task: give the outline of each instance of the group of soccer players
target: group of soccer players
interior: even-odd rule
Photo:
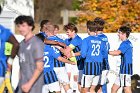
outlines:
[[[101,18],[98,17],[93,20],[87,22],[87,32],[89,36],[83,39],[77,35],[78,30],[75,24],[71,23],[64,25],[64,29],[68,37],[64,41],[58,34],[59,27],[57,25],[53,25],[49,20],[43,20],[40,25],[41,28],[39,33],[35,35],[33,34],[34,26],[34,21],[31,16],[20,15],[14,20],[18,30],[23,37],[24,35],[24,40],[20,42],[19,51],[17,46],[18,53],[13,53],[18,55],[19,57],[20,71],[19,82],[17,90],[15,93],[46,93],[53,92],[60,93],[63,86],[65,93],[75,93],[78,91],[81,93],[108,93],[106,88],[106,84],[108,83],[107,75],[110,69],[108,59],[108,54],[115,56],[121,55],[121,60],[120,73],[117,77],[115,82],[111,90],[111,93],[116,93],[120,87],[123,87],[125,93],[131,93],[131,86],[132,64],[132,57],[133,47],[131,43],[128,39],[131,29],[126,26],[121,26],[118,30],[118,35],[122,42],[117,50],[113,51],[109,51],[110,47],[107,36],[103,32],[105,21]],[[0,79],[0,88],[4,79],[1,80],[1,77],[4,77],[8,75],[2,74],[8,71],[10,70],[0,70],[1,74]],[[6,60],[4,61],[0,60],[0,69],[8,67],[3,67],[2,63],[6,64]],[[70,81],[72,77],[74,81],[70,87]],[[9,37],[5,37],[0,40],[2,40]],[[12,64],[10,59],[8,63]],[[7,56],[4,53],[2,54]],[[5,44],[6,40],[5,42],[2,44]],[[1,58],[2,53],[0,57]]]

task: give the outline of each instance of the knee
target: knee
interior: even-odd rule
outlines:
[[[120,87],[118,87],[112,86],[111,91],[113,93],[117,93],[117,92]]]
[[[124,92],[127,93],[132,93],[130,85],[129,87],[124,87]]]

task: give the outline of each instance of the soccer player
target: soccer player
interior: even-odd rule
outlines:
[[[19,44],[15,37],[14,36],[11,32],[10,29],[3,27],[5,26],[0,25],[0,92],[3,90],[1,89],[3,85],[1,85],[6,83],[2,83],[7,80],[8,80],[9,85],[10,83],[10,79],[12,67],[12,64],[13,60],[17,54],[19,46]],[[1,15],[2,8],[0,5],[0,13]],[[11,93],[13,92],[10,92],[14,90],[12,90],[8,91]],[[10,42],[10,46],[8,45]]]
[[[111,93],[117,93],[118,89],[121,87],[123,87],[125,93],[132,93],[131,88],[131,76],[133,72],[132,66],[133,62],[132,64],[133,48],[132,43],[130,42],[128,38],[130,34],[131,30],[132,29],[126,26],[121,26],[118,30],[118,35],[120,40],[121,38],[122,42],[119,47],[118,50],[113,51],[109,51],[109,54],[114,56],[118,56],[121,55],[121,62],[120,69],[120,73],[117,77],[115,82],[113,86],[112,85]]]
[[[65,51],[68,53],[66,54],[68,58],[70,58],[67,54],[71,53],[73,54],[76,52],[80,52],[81,48],[82,40],[77,34],[78,30],[76,26],[74,24],[70,23],[68,23],[68,24],[64,26],[64,31],[65,29],[67,36],[68,34],[68,39],[65,40],[66,45],[68,46]],[[74,76],[73,91],[76,92],[78,82],[77,82],[79,77],[79,90],[80,89],[80,85],[82,76],[82,72],[84,64],[83,59],[82,61],[81,56],[76,56],[76,59],[77,65],[72,65],[66,64],[66,67],[69,77],[70,80],[71,74],[72,72]],[[75,57],[74,55],[72,56]],[[79,76],[78,78],[78,74]]]
[[[52,23],[48,20],[42,20],[40,24],[40,31],[37,35],[36,33],[37,38],[38,36],[41,40],[42,38],[42,35],[44,35],[45,39],[43,39],[45,41],[43,41],[45,44],[56,45],[63,47],[66,47],[66,44],[59,42],[51,40],[48,40],[47,38],[47,34],[45,33],[46,29],[46,26]]]
[[[51,23],[50,22],[49,20],[42,20],[40,24],[40,33],[44,35],[46,37],[47,37],[46,33],[45,35],[46,25]]]
[[[81,84],[84,89],[83,93],[95,93],[95,89],[98,84],[102,69],[102,64],[104,56],[105,50],[105,45],[103,41],[98,37],[97,37],[95,32],[96,32],[98,27],[96,23],[91,21],[89,21],[90,25],[87,25],[87,30],[89,31],[87,31],[90,36],[89,36],[82,41],[81,54],[82,57],[87,59],[85,59],[83,74]]]
[[[58,58],[55,58],[54,61],[55,61],[54,64],[54,70],[57,76],[58,80],[60,83],[61,84],[62,84],[66,93],[72,93],[72,89],[71,91],[70,86],[69,82],[70,84],[69,80],[66,70],[65,65],[66,64],[60,61],[56,59]],[[52,40],[53,40],[64,43],[64,41],[56,36],[55,34],[54,36],[54,31],[55,29],[53,25],[47,25],[46,27],[47,31],[46,29],[46,34],[48,35],[47,39]],[[56,52],[60,52],[58,49],[53,46],[51,46]],[[61,55],[62,57],[62,53],[60,53]]]
[[[18,16],[15,20],[15,23],[21,35],[25,37],[25,38],[22,42],[21,40],[18,56],[19,54],[20,74],[20,78],[18,86],[19,88],[17,93],[23,93],[21,92],[30,93],[42,93],[42,87],[44,83],[44,81],[43,74],[42,74],[44,62],[43,61],[44,45],[43,43],[38,37],[34,36],[33,32],[34,28],[34,21],[31,16],[30,16],[20,15],[22,16]]]
[[[60,87],[57,76],[54,70],[54,64],[56,64],[56,63],[55,59],[59,60],[59,61],[71,64],[75,64],[75,63],[68,60],[60,56],[60,52],[50,45],[46,45],[45,43],[44,54],[44,78],[45,84],[42,89],[42,93],[54,92],[59,93],[60,93]],[[50,28],[47,30],[51,30],[51,26],[52,26],[54,25],[49,26],[48,24],[47,28]]]
[[[106,89],[107,79],[107,75],[110,68],[109,66],[108,59],[108,55],[108,54],[104,56],[106,56],[103,60],[103,66],[102,71],[103,69],[102,74],[100,78],[100,83],[98,92],[101,93],[99,92],[107,93],[107,87]],[[110,47],[107,36],[104,34],[103,35],[103,30],[105,22],[102,18],[98,17],[97,16],[94,20],[95,23],[99,25],[97,26],[99,26],[97,31],[96,34],[101,40],[102,38],[102,41],[104,41],[106,45],[106,46],[107,54],[108,52],[110,48]]]

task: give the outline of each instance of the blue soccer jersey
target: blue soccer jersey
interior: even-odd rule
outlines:
[[[5,44],[9,39],[12,34],[10,30],[6,28],[4,28],[1,24],[0,26],[0,77],[2,77],[6,74],[5,73],[7,66],[7,62],[6,64],[7,57],[4,52],[5,50]]]
[[[47,38],[47,36],[45,32],[38,32],[41,34],[46,38]]]
[[[72,46],[73,51],[74,53],[82,51],[81,50],[82,41],[81,36],[80,38],[77,34],[73,39],[71,38],[66,39],[65,42],[67,46]],[[83,70],[84,64],[84,59],[80,56],[76,56],[77,64],[79,70]]]
[[[60,56],[59,52],[53,50],[53,48],[49,45],[45,45],[44,52],[44,74],[45,84],[48,84],[58,81],[56,74],[54,71],[53,66],[54,68],[54,59],[56,59]]]
[[[133,74],[132,65],[132,58],[133,54],[132,56],[133,52],[133,48],[132,43],[128,40],[124,41],[120,44],[120,45],[118,49],[119,50],[121,51],[121,63],[120,70],[120,74],[128,74],[132,75]]]
[[[81,50],[81,55],[83,58],[87,58],[85,60],[84,71],[83,73],[87,75],[100,75],[102,70],[102,65],[103,59],[105,56],[106,51],[105,44],[99,37],[95,36],[89,36],[83,40]]]
[[[57,60],[58,59],[53,60],[56,61],[54,63],[54,67],[64,67],[65,65],[66,64],[62,62]],[[51,36],[47,38],[50,40],[52,40],[64,43],[64,40],[63,40],[56,36]],[[61,52],[56,48],[52,46],[52,48],[56,51],[58,51]],[[62,57],[62,54],[60,52],[61,55]]]
[[[105,44],[106,48],[107,52],[108,52],[110,48],[110,44],[109,44],[107,36],[105,34],[101,33],[102,34],[98,34],[98,36],[101,40],[102,38],[102,41],[104,41],[106,45]],[[108,61],[108,54],[106,52],[105,59],[103,59],[103,70],[109,70],[110,68]]]

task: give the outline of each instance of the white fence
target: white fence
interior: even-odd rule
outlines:
[[[139,55],[140,51],[140,33],[135,33],[131,34],[129,38],[133,45],[133,73],[135,74],[139,74],[140,76],[140,65],[139,61],[140,59]],[[111,91],[111,87],[115,79],[116,75],[116,73],[117,73],[119,69],[118,65],[120,64],[120,57],[117,57],[109,56],[109,59],[110,69],[111,67],[110,72],[108,76],[110,83],[108,85],[108,93],[112,93],[109,91]],[[121,42],[118,38],[117,34],[115,33],[110,33],[106,34],[108,37],[111,49],[109,50],[117,50],[119,46],[119,45]],[[14,63],[13,64],[13,70],[12,83],[14,88],[16,87],[18,82],[18,78],[19,66],[18,59],[16,58]],[[19,42],[20,41],[24,38],[21,36],[16,35],[16,36]],[[84,38],[88,36],[87,34],[77,34],[81,37]],[[61,36],[65,38],[66,36],[65,34],[61,34]],[[121,89],[120,89],[118,93],[121,93]]]

